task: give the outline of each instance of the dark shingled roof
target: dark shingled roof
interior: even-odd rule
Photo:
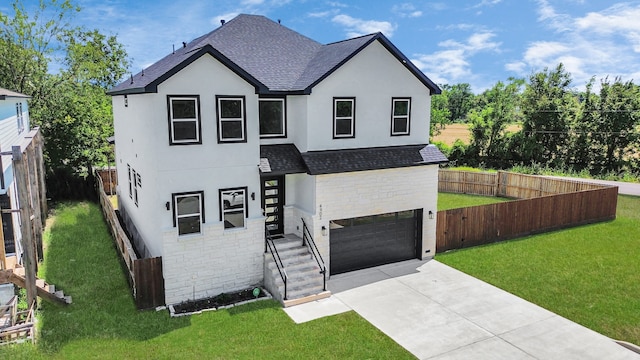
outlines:
[[[317,151],[303,153],[302,157],[308,169],[308,174],[313,175],[338,173],[406,167],[421,165],[437,164],[449,161],[434,145],[423,145],[396,146],[372,148]]]
[[[260,145],[260,157],[268,159],[271,168],[271,172],[265,173],[276,175],[302,173],[307,173],[307,168],[299,151],[294,144],[277,144],[275,145]]]
[[[220,61],[256,88],[256,92],[262,94],[278,93],[301,94],[310,94],[313,87],[372,42],[377,40],[387,49],[434,94],[440,93],[440,89],[418,69],[381,33],[376,33],[326,45],[321,44],[262,16],[242,14],[216,29],[194,40],[113,88],[109,93],[113,95],[156,92],[159,84],[203,55],[209,54]]]

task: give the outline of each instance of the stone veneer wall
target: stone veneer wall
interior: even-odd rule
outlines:
[[[328,268],[330,260],[330,230],[326,235],[322,235],[322,225],[329,229],[329,221],[334,220],[423,208],[422,249],[421,259],[431,258],[435,253],[436,239],[436,219],[429,219],[428,212],[437,213],[438,165],[425,165],[412,167],[322,175],[317,176],[316,183],[316,213],[311,218],[308,214],[305,218]]]
[[[264,218],[246,219],[246,229],[224,229],[222,221],[214,224],[203,224],[203,234],[178,238],[176,230],[165,231],[163,235],[163,270],[165,285],[165,299],[167,304],[173,304],[189,300],[204,298],[253,286],[263,284],[264,251]]]

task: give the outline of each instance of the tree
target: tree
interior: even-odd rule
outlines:
[[[541,72],[532,74],[523,94],[523,127],[524,141],[520,149],[522,156],[525,161],[553,167],[561,167],[566,159],[570,123],[577,110],[577,98],[570,90],[571,76],[565,69],[561,62],[554,70],[545,69]]]
[[[451,122],[465,122],[467,118],[467,115],[471,108],[473,103],[474,95],[469,84],[467,83],[458,83],[460,84],[450,85],[446,84],[442,86],[444,94],[446,91],[448,102],[448,106]]]
[[[490,166],[502,167],[506,166],[510,158],[507,144],[508,136],[505,132],[506,126],[514,121],[519,103],[519,95],[525,80],[511,78],[509,83],[505,84],[500,81],[492,88],[484,92],[482,95],[486,103],[481,110],[471,110],[469,114],[469,119],[471,123],[471,142],[469,148],[469,155],[475,154],[480,161]]]
[[[448,99],[447,92],[442,91],[442,93],[431,97],[431,105],[430,128],[430,136],[432,137],[438,135],[445,125],[450,124],[450,112],[448,106]]]
[[[106,165],[108,150],[107,137],[113,135],[111,100],[105,91],[117,83],[124,75],[129,63],[126,52],[115,36],[105,36],[98,31],[71,26],[68,19],[81,10],[69,0],[41,0],[34,13],[29,14],[19,0],[13,0],[14,15],[10,17],[4,14],[0,14],[0,86],[30,95],[30,115],[33,125],[40,126],[46,142],[45,151],[45,164],[47,168],[47,180],[49,184],[59,184],[66,181],[60,177],[86,177],[91,165]],[[60,67],[55,75],[48,70],[51,63]],[[49,186],[49,191],[55,191],[55,186]]]

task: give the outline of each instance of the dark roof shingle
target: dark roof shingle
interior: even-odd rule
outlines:
[[[430,89],[431,93],[439,93],[440,89],[418,69],[381,33],[376,33],[325,45],[319,43],[262,16],[241,14],[218,28],[192,41],[110,90],[111,95],[134,93],[156,92],[159,84],[204,54],[209,54],[223,63],[245,80],[255,86],[257,92],[262,94],[275,93],[298,93],[309,94],[312,87],[326,77],[373,41],[378,40],[420,80]]]
[[[443,163],[449,160],[433,145],[422,145],[414,145],[370,148],[317,151],[303,153],[302,156],[307,167],[309,175],[315,175],[395,168]]]
[[[273,145],[260,145],[260,158],[267,159],[270,167],[270,171],[263,174],[279,175],[286,174],[305,173],[307,172],[307,168],[299,151],[294,144],[277,144]]]

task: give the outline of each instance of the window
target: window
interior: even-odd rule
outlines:
[[[334,111],[333,138],[351,138],[355,137],[355,98],[334,98]]]
[[[134,199],[133,198],[133,194],[132,179],[132,170],[130,165],[128,164],[127,163],[128,175],[129,193],[130,198]]]
[[[259,101],[259,118],[260,134],[261,138],[265,138],[286,137],[286,103],[284,98],[261,98]]]
[[[199,191],[197,192],[181,193],[172,195],[174,206],[174,227],[177,226],[178,230],[178,235],[199,234],[201,233],[201,224],[205,222],[204,213],[204,191]]]
[[[221,221],[224,221],[224,229],[235,228],[241,228],[245,226],[245,220],[247,212],[247,204],[246,199],[247,187],[242,188],[224,189],[220,190]]]
[[[201,132],[199,108],[199,96],[168,96],[168,100],[170,145],[178,145],[201,144]]]
[[[135,170],[132,170],[133,178],[133,199],[136,206],[138,206],[138,191],[137,178],[137,174]]]
[[[392,98],[392,108],[391,131],[391,136],[406,135],[410,135],[410,106],[411,98]]]
[[[21,102],[17,103],[16,104],[16,114],[17,124],[18,134],[22,133],[24,129],[24,122],[22,104]]]
[[[216,96],[217,104],[218,126],[218,142],[246,142],[246,128],[245,117],[244,96]]]

